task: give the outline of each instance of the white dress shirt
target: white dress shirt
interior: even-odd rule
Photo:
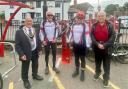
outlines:
[[[30,44],[31,46],[31,50],[34,51],[35,50],[37,45],[36,42],[36,38],[35,29],[31,27],[32,28],[27,28],[26,26],[22,28],[24,29],[23,30],[26,35],[29,39]],[[32,40],[29,36],[29,29],[31,29],[31,30],[34,35],[33,39]]]

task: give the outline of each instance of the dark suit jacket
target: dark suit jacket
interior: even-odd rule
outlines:
[[[26,55],[28,61],[29,60],[30,60],[32,56],[31,46],[29,40],[29,39],[25,34],[22,27],[21,29],[20,27],[20,29],[16,31],[15,40],[15,48],[19,56],[19,60],[23,55]],[[38,53],[41,49],[41,42],[39,36],[39,30],[36,30],[35,28],[36,36],[36,41],[37,49],[36,47],[37,55]]]

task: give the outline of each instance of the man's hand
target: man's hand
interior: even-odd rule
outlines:
[[[56,39],[53,39],[52,43],[56,43]]]
[[[39,50],[38,55],[41,55],[42,53],[42,51],[40,51]]]
[[[41,42],[44,44],[42,45],[47,45],[47,42],[45,41]]]
[[[98,44],[98,48],[103,49],[104,49],[104,48],[103,44]]]
[[[21,60],[26,61],[27,60],[26,55],[23,55],[21,58]]]

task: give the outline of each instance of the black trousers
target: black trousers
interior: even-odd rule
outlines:
[[[45,57],[46,67],[48,67],[49,58],[50,48],[52,49],[52,53],[53,59],[52,57],[53,61],[53,67],[55,67],[56,61],[56,43],[48,42],[46,46],[45,47]]]
[[[38,52],[39,51],[36,50],[32,51],[32,58],[31,59],[26,61],[22,61],[21,75],[23,81],[27,81],[28,79],[28,75],[29,69],[30,61],[32,61],[32,76],[33,76],[37,75],[38,71],[38,59],[39,57]]]
[[[84,70],[85,70],[85,62],[86,64],[85,60],[86,52],[86,47],[84,45],[74,44],[73,45],[73,50],[75,58],[75,64],[76,68],[79,68],[80,64],[79,59],[81,60],[81,69]]]
[[[110,63],[111,61],[108,54],[108,49],[104,49],[104,50],[97,48],[99,47],[94,47],[95,59],[95,65],[96,65],[95,69],[95,73],[99,74],[100,72],[101,74],[101,65],[103,60],[103,65],[104,73],[103,78],[104,80],[108,80],[109,79],[110,71]]]

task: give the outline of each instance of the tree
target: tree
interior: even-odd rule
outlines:
[[[114,11],[118,11],[116,10],[120,7],[119,6],[118,4],[108,4],[110,5],[106,6],[105,11],[107,14],[108,15],[114,15]]]
[[[4,23],[5,17],[5,13],[0,13],[0,23]]]
[[[128,11],[128,2],[125,2],[123,6],[124,10],[127,11]]]
[[[0,13],[0,20],[6,19],[5,18],[5,14],[4,13]]]
[[[124,7],[122,6],[121,8],[120,6],[118,10],[121,12],[124,12]]]

